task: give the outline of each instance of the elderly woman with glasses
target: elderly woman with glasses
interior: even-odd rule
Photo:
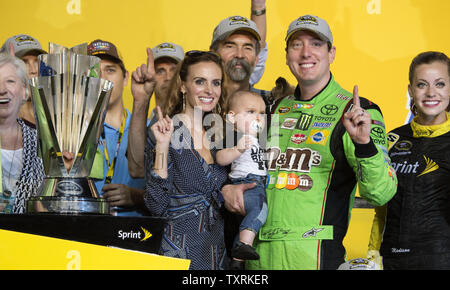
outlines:
[[[1,169],[0,174],[1,178],[0,197],[0,213],[24,213],[26,209],[26,200],[31,196],[35,194],[43,180],[44,172],[41,159],[37,155],[37,140],[35,126],[19,118],[19,112],[21,107],[26,101],[28,96],[27,85],[27,70],[23,61],[13,56],[4,54],[0,54],[0,143],[1,153],[0,157]]]

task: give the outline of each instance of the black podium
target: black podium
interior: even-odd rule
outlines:
[[[114,247],[157,254],[159,250],[165,222],[164,218],[144,217],[125,217],[94,215],[62,215],[40,214],[0,214],[0,229],[43,236],[104,246]]]

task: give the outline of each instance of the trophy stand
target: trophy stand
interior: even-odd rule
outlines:
[[[82,213],[97,214],[109,214],[109,203],[104,199],[99,197],[94,183],[91,179],[85,178],[74,178],[67,177],[63,178],[45,178],[43,186],[42,195],[30,198],[28,202],[28,213],[47,213],[70,214],[78,214]],[[46,196],[45,192],[51,193]]]
[[[50,43],[49,54],[37,56],[40,62],[39,69],[39,76],[30,80],[30,84],[33,106],[35,113],[38,136],[38,153],[44,163],[45,179],[37,195],[30,198],[27,202],[27,213],[80,214],[109,214],[109,205],[107,201],[99,196],[94,183],[89,177],[96,153],[98,141],[102,130],[107,106],[113,86],[112,82],[98,78],[100,58],[86,55],[87,45],[83,44],[70,49]]]

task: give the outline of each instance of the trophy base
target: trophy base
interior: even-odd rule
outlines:
[[[67,214],[75,215],[80,214],[93,214],[106,215],[110,214],[110,207],[107,201],[99,196],[94,183],[90,178],[81,178],[59,177],[57,178],[47,178],[45,179],[39,195],[31,197],[27,202],[27,213]]]
[[[76,215],[81,214],[93,214],[106,215],[110,214],[109,203],[105,199],[97,198],[73,197],[48,197],[44,196],[42,197],[33,197],[28,200],[27,209],[27,213],[35,213],[58,214]]]

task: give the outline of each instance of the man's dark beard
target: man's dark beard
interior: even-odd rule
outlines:
[[[250,76],[251,72],[251,66],[247,61],[243,59],[233,58],[232,60],[227,63],[226,62],[225,69],[228,76],[232,81],[239,82],[244,80]],[[235,67],[238,63],[239,64],[243,67],[239,68],[235,68]]]

